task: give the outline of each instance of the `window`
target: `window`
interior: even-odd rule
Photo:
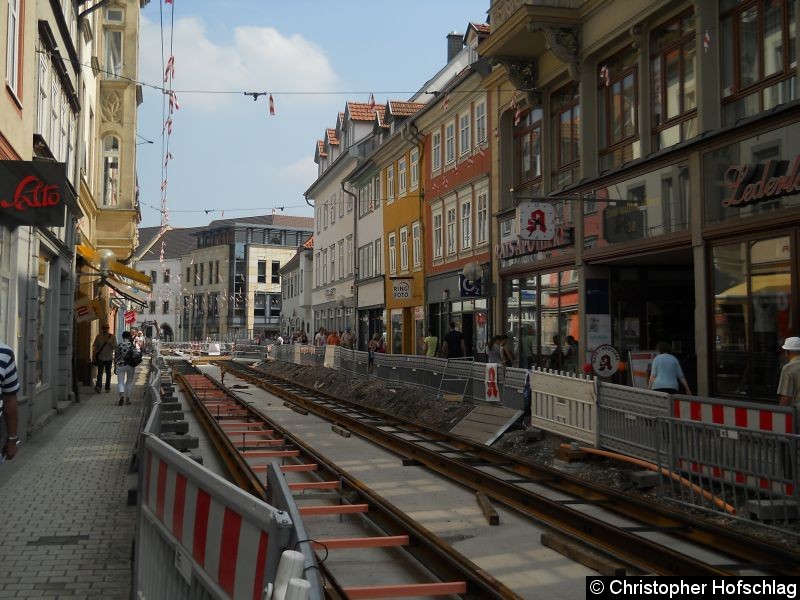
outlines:
[[[358,249],[359,269],[359,279],[367,279],[373,277],[373,244],[370,243]]]
[[[598,66],[598,111],[600,162],[600,170],[607,170],[621,165],[640,157],[641,152],[638,127],[638,81],[637,50],[628,48]]]
[[[261,284],[265,284],[266,282],[267,273],[266,260],[259,260],[257,264],[257,282]]]
[[[191,267],[187,267],[186,271],[186,275],[185,282],[188,286],[191,282]]]
[[[163,272],[163,283],[168,284],[166,283],[170,283],[170,278],[171,274],[170,272],[170,268],[166,268]]]
[[[653,144],[654,150],[674,145],[697,134],[695,60],[696,48],[694,14],[690,11],[679,16],[654,30],[651,41],[651,81]]]
[[[162,302],[162,314],[164,315],[168,315],[169,313],[170,306],[169,300],[167,300]]]
[[[153,270],[151,270],[150,273],[151,282],[152,284],[156,284],[157,282],[157,271]]]
[[[553,159],[554,166],[551,183],[554,188],[560,188],[578,181],[580,136],[579,122],[580,118],[580,110],[578,86],[575,82],[554,93],[551,97],[551,105],[553,109],[552,122],[555,133],[553,137]]]
[[[107,8],[105,12],[105,20],[107,23],[122,24],[124,21],[124,11],[120,8]]]
[[[345,272],[344,255],[344,240],[340,240],[337,242],[338,256],[338,277],[340,278],[344,277]]]
[[[347,236],[347,274],[352,275],[354,271],[354,264],[353,257],[354,247],[353,234]]]
[[[372,210],[372,201],[371,197],[372,187],[371,182],[368,184],[360,188],[358,196],[359,198],[358,205],[359,209],[359,217],[362,217]]]
[[[328,250],[326,249],[322,251],[321,271],[322,273],[322,279],[321,284],[325,286],[328,282],[328,266],[327,268]]]
[[[422,262],[421,241],[421,228],[419,222],[412,223],[412,239],[413,263],[414,267],[420,267]]]
[[[419,182],[419,153],[416,149],[411,151],[410,156],[410,187],[412,190],[417,189]]]
[[[488,242],[488,196],[486,192],[477,194],[477,230],[476,234],[477,238],[476,243],[479,246]]]
[[[455,124],[452,122],[447,125],[445,131],[445,164],[448,165],[455,161]]]
[[[347,211],[348,213],[352,212],[354,206],[354,202],[353,198],[352,191],[349,193],[345,193],[346,199]]]
[[[119,172],[120,150],[120,143],[118,138],[114,136],[106,136],[103,140],[103,183],[102,198],[103,206],[117,206],[119,198]]]
[[[322,210],[321,208],[317,208],[315,212],[316,230],[317,234],[321,232],[322,222],[322,215],[321,217]]]
[[[43,53],[39,55],[38,76],[37,122],[37,132],[44,136],[47,132],[48,118],[49,113],[47,104],[48,98],[49,74],[48,66],[49,62],[47,54]]]
[[[373,180],[372,193],[372,210],[377,210],[380,206],[381,199],[380,180],[380,175],[376,174]]]
[[[6,81],[10,89],[15,95],[18,93],[20,37],[19,33],[20,25],[19,16],[20,0],[8,0],[7,43],[7,60]]]
[[[220,274],[220,261],[215,261],[215,266],[216,278],[214,282],[215,283],[221,283],[222,281]]]
[[[432,171],[437,172],[441,167],[441,132],[437,132],[432,134]]]
[[[47,140],[49,144],[54,150],[57,146],[57,137],[59,129],[58,124],[60,100],[60,89],[57,77],[53,76],[51,80],[50,112],[49,129]]]
[[[105,32],[105,75],[110,78],[118,78],[122,76],[123,72],[123,30],[106,29]]]
[[[476,144],[481,144],[487,140],[487,132],[486,109],[485,102],[479,102],[475,108],[475,120],[476,140]]]
[[[344,207],[345,209],[344,203],[343,192],[339,191],[341,192],[338,192],[339,197],[338,201],[336,200],[336,196],[334,196],[335,201],[337,201],[338,205],[339,212],[339,216],[341,219],[344,215]]]
[[[395,166],[391,165],[387,167],[386,175],[387,179],[387,203],[390,203],[394,200],[395,194],[394,167]]]
[[[374,275],[380,275],[384,274],[385,269],[384,268],[385,260],[384,256],[382,252],[382,238],[377,238],[374,243],[374,255],[375,259],[374,264]]]
[[[447,208],[446,216],[447,214],[447,246],[448,254],[455,254],[457,246],[456,243],[456,207]]]
[[[396,236],[394,232],[390,232],[388,237],[389,251],[389,270],[390,274],[396,274],[397,270],[396,257],[397,248],[396,247]]]
[[[330,222],[331,224],[335,223],[336,219],[336,209],[337,199],[335,194],[331,196],[329,205],[330,209]]]
[[[279,261],[272,261],[271,266],[271,284],[280,284],[280,273],[279,273],[281,265]]]
[[[433,213],[433,254],[434,258],[441,258],[443,254],[443,242],[442,217],[442,213]]]
[[[150,301],[149,304],[149,314],[151,314],[151,315],[156,313],[156,301]]]
[[[197,286],[198,284],[198,266],[197,264],[193,264],[193,286]]]
[[[526,114],[514,127],[514,186],[517,190],[541,183],[541,169],[542,109],[534,109]]]
[[[721,0],[720,47],[723,107],[723,125],[732,125],[740,118],[753,115],[790,101],[796,99],[796,2],[789,0],[749,0],[737,2],[730,0]]]
[[[314,277],[315,286],[319,287],[321,285],[320,266],[322,263],[322,252],[317,252],[314,257],[315,279]]]
[[[58,158],[61,162],[66,162],[67,156],[67,151],[69,136],[69,113],[67,105],[66,95],[62,93],[62,100],[60,108],[60,117],[59,121],[60,125],[58,146],[54,149]]]
[[[408,271],[408,232],[407,227],[402,227],[400,230],[400,267],[401,271]]]
[[[399,188],[398,195],[402,196],[406,194],[407,188],[407,163],[405,158],[401,158],[398,162],[398,184]]]
[[[469,201],[463,201],[461,205],[461,238],[462,236],[461,249],[463,250],[471,248],[472,244],[472,203]]]
[[[254,303],[253,316],[262,318],[266,317],[266,310],[268,295],[265,293],[255,293],[254,298]]]
[[[336,277],[336,247],[333,243],[329,248],[330,267],[329,268],[329,278],[330,282],[335,281]]]
[[[463,155],[467,154],[471,148],[471,137],[470,132],[471,114],[468,112],[460,116],[460,132],[459,138],[460,154]]]
[[[199,263],[199,284],[201,285],[205,285],[205,274],[204,263]]]

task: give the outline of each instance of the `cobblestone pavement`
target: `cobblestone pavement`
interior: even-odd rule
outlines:
[[[135,485],[135,476],[128,474],[128,466],[139,423],[146,369],[139,367],[132,405],[118,407],[116,390],[98,394],[90,387],[81,388],[81,402],[71,406],[21,446],[15,459],[0,465],[0,598],[73,599],[83,598],[128,599],[131,580],[131,560],[136,508],[127,505],[127,489]]]

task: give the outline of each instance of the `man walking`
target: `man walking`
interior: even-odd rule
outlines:
[[[800,405],[800,337],[788,337],[785,341],[782,347],[787,354],[789,361],[783,366],[780,377],[777,393],[779,397],[779,404],[783,406]]]
[[[118,405],[131,404],[130,400],[135,376],[135,366],[131,363],[134,353],[138,352],[134,346],[130,332],[124,331],[122,335],[122,342],[117,346],[114,354],[115,372],[117,375],[119,396]]]
[[[107,323],[102,325],[101,330],[96,337],[93,343],[92,355],[98,370],[95,392],[100,393],[102,390],[102,382],[104,371],[106,375],[105,388],[106,392],[110,391],[111,368],[117,343],[115,337],[110,331],[110,327]]]
[[[18,436],[18,408],[17,391],[20,389],[13,350],[4,344],[0,344],[0,412],[4,420],[7,436],[3,444],[2,455],[7,460],[13,459],[17,452]]]
[[[458,329],[457,331],[455,322],[450,322],[450,331],[445,335],[442,346],[442,356],[449,359],[465,357],[466,353],[466,347],[463,335]]]

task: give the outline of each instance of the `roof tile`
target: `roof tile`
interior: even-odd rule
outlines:
[[[350,115],[350,119],[357,121],[374,121],[374,115],[377,105],[373,107],[368,103],[363,103],[351,101],[347,102],[348,111]]]
[[[390,113],[394,116],[407,117],[415,114],[416,112],[425,107],[425,104],[412,102],[390,100],[388,104]]]
[[[339,145],[339,141],[336,135],[336,128],[327,128],[326,132],[327,134],[327,143],[330,145]]]

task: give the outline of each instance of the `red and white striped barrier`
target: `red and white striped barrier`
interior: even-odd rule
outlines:
[[[727,402],[719,399],[697,398],[685,396],[673,396],[673,417],[681,419],[775,433],[795,433],[794,413],[792,407],[783,407],[775,405],[760,405],[735,401]]]
[[[274,573],[267,573],[268,562],[273,562],[268,555],[270,535],[276,533],[266,523],[259,525],[238,510],[226,504],[220,493],[222,486],[203,486],[196,478],[181,472],[168,460],[158,455],[149,444],[146,446],[143,503],[201,569],[232,599],[261,600],[269,577],[274,577]],[[264,505],[266,515],[272,508]]]

